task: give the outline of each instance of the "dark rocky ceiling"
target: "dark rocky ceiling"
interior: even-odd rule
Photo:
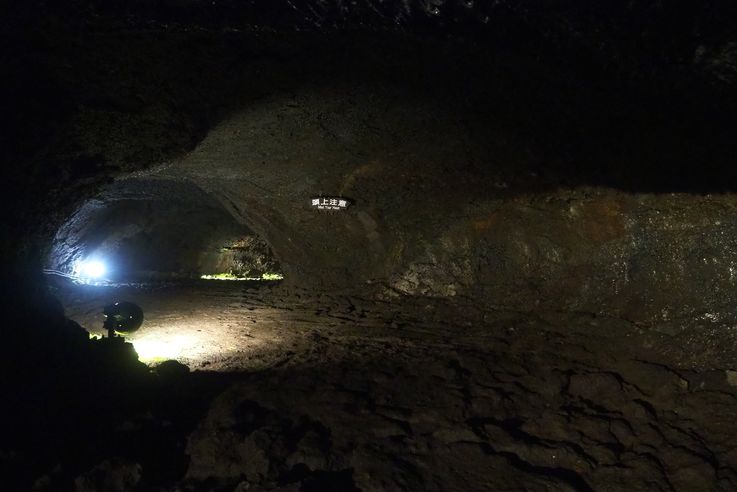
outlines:
[[[108,0],[65,1],[37,0],[7,9],[3,24],[10,30],[26,28],[44,18],[49,22],[63,22],[76,28],[85,28],[106,23],[121,27],[177,28],[214,30],[321,30],[356,29],[374,31],[399,30],[446,36],[483,38],[531,46],[549,53],[575,50],[601,64],[630,72],[635,67],[642,77],[661,70],[686,71],[694,68],[712,72],[717,78],[726,79],[734,76],[733,46],[736,8],[733,2],[722,0],[707,2],[680,1],[664,2],[650,0],[594,2],[563,0],[540,2],[532,0],[498,0],[489,2],[466,0],[364,0],[347,2],[342,0],[215,0],[112,1]]]

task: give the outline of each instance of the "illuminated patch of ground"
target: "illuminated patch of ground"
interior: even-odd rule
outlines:
[[[122,299],[140,304],[144,312],[144,322],[139,330],[126,336],[126,340],[133,344],[142,361],[154,365],[165,360],[174,359],[195,369],[234,370],[263,367],[279,357],[283,335],[278,329],[279,311],[261,306],[254,306],[243,292],[252,284],[239,282],[205,282],[194,286],[172,286],[156,289],[150,288],[73,286],[63,292],[62,298],[68,316],[90,331],[92,336],[104,336],[102,307]]]
[[[240,276],[230,273],[220,273],[216,274],[209,274],[201,275],[200,279],[207,280],[216,280],[239,281],[272,281],[281,280],[285,277],[278,273],[263,273],[261,277],[248,277]]]

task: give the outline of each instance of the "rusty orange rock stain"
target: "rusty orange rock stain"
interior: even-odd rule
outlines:
[[[601,200],[593,201],[585,205],[579,218],[582,235],[595,242],[601,243],[617,239],[623,237],[626,233],[626,229],[622,204],[619,200],[607,199]]]
[[[493,212],[487,216],[473,220],[472,220],[471,224],[474,230],[479,233],[487,232],[495,226],[499,222],[500,218],[500,214],[497,212]]]

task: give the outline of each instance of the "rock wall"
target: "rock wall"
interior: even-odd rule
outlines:
[[[515,125],[494,127],[487,116],[470,117],[434,100],[383,87],[365,86],[355,90],[310,91],[287,97],[277,96],[236,113],[212,130],[192,153],[153,172],[158,178],[191,180],[218,199],[234,217],[265,238],[283,264],[291,283],[328,290],[377,290],[383,296],[411,295],[473,298],[500,308],[530,311],[540,308],[589,312],[619,317],[664,329],[685,319],[733,320],[729,305],[737,276],[735,195],[619,191],[602,186],[566,185],[536,172],[546,161],[537,143],[514,135]],[[320,211],[311,206],[311,197],[322,194],[347,196],[353,204],[345,211]],[[638,171],[625,162],[619,170]],[[657,161],[665,166],[666,155]]]
[[[7,258],[16,254],[18,238],[42,251],[62,222],[113,179],[134,175],[174,183],[192,183],[271,247],[290,281],[315,290],[366,290],[383,295],[469,296],[495,306],[525,310],[543,306],[603,313],[643,323],[659,323],[684,316],[723,317],[731,289],[731,209],[737,187],[735,125],[730,98],[718,99],[732,88],[730,34],[710,12],[699,16],[701,24],[719,27],[708,40],[701,33],[675,47],[667,44],[668,23],[658,23],[666,11],[655,7],[643,28],[656,40],[641,51],[617,35],[628,24],[626,12],[617,7],[607,30],[578,32],[554,23],[556,7],[507,12],[527,25],[508,37],[503,30],[483,35],[420,37],[403,21],[398,32],[277,32],[196,26],[192,19],[173,25],[135,15],[120,22],[83,12],[75,24],[53,23],[61,13],[47,5],[48,24],[10,32],[21,49],[10,59],[19,76],[11,113],[29,116],[14,126],[10,186],[23,191],[9,214]],[[344,213],[315,211],[308,200],[318,194],[345,196],[354,204]],[[689,65],[644,70],[659,54],[674,62],[688,55]],[[576,9],[563,16],[573,25],[600,26]],[[65,101],[48,106],[48,117],[38,117],[42,101]],[[41,68],[28,67],[25,58],[42,60]],[[688,22],[675,24],[677,33],[688,29]],[[18,276],[26,270],[26,259],[20,259]],[[587,46],[599,46],[590,58]]]
[[[629,194],[603,189],[562,190],[544,197],[528,196],[482,204],[452,225],[435,241],[424,242],[425,252],[399,268],[388,283],[398,293],[437,296],[463,295],[484,299],[493,306],[528,311],[539,309],[560,309],[610,315],[646,324],[655,324],[661,329],[673,329],[692,319],[735,322],[731,307],[737,277],[735,247],[736,229],[734,196],[714,196]]]

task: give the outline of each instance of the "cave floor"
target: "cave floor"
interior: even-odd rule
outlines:
[[[256,485],[258,490],[289,490],[309,469],[312,478],[342,490],[661,490],[733,490],[737,488],[736,374],[724,365],[732,347],[710,345],[708,329],[697,336],[673,336],[645,330],[627,321],[581,313],[522,313],[489,309],[458,299],[451,303],[428,299],[380,301],[350,296],[313,295],[307,291],[224,282],[210,282],[152,288],[67,286],[58,292],[68,316],[94,332],[102,332],[101,307],[118,299],[140,303],[147,320],[129,339],[151,365],[163,358],[175,358],[195,371],[237,372],[240,376],[215,401],[188,441],[189,464],[185,479],[193,484],[217,477],[220,483]]]

